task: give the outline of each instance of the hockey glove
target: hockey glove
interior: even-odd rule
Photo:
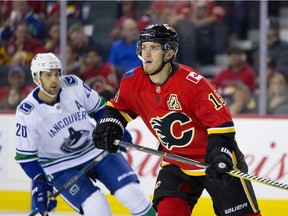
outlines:
[[[49,212],[53,210],[55,207],[56,209],[57,204],[57,200],[53,197],[51,196],[53,193],[53,186],[52,182],[48,181],[47,186],[48,203],[47,211]]]
[[[43,216],[47,215],[47,212],[49,212],[53,210],[57,205],[57,200],[53,199],[50,199],[48,196],[53,193],[53,188],[52,183],[48,182],[45,177],[44,174],[42,174],[36,178],[33,182],[32,191],[32,199],[36,207],[38,212]]]
[[[221,182],[225,184],[227,184],[232,180],[232,176],[231,176],[225,172],[229,171],[233,169],[232,155],[231,152],[227,149],[223,147],[219,147],[207,153],[205,158],[206,162],[210,164],[210,165],[206,170],[206,175],[209,180],[213,182]]]
[[[124,128],[121,122],[118,120],[114,118],[101,118],[97,123],[96,130],[95,128],[92,135],[93,139],[93,143],[97,148],[106,150],[111,153],[115,153],[119,150],[119,146],[114,144],[114,139],[121,140],[122,137],[124,132]]]
[[[122,141],[131,143],[132,144],[133,144],[132,139],[132,137],[130,133],[127,129],[124,129],[124,133],[122,139]],[[121,146],[119,147],[120,149],[120,151],[125,152],[127,152],[127,149],[125,147]]]

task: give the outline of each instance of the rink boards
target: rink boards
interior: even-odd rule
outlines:
[[[286,156],[288,152],[288,134],[286,131],[288,127],[288,118],[270,118],[246,117],[244,118],[235,118],[234,121],[237,132],[236,138],[239,145],[245,155],[249,168],[249,173],[262,177],[286,183],[288,183],[288,160]],[[7,210],[14,210],[29,211],[30,207],[30,189],[31,183],[20,168],[15,162],[14,158],[15,154],[14,147],[14,114],[0,114],[0,194],[0,211]],[[287,215],[288,209],[288,191],[272,187],[257,183],[253,183],[260,207],[264,215],[275,216]],[[159,170],[159,165],[160,159],[156,156],[152,156],[142,152],[137,152],[134,150],[130,150],[125,155],[128,160],[140,178],[142,188],[150,195],[152,195],[156,176]],[[140,145],[144,145],[152,148],[156,148],[156,140],[146,128],[140,119],[137,119],[128,125],[128,129],[132,134],[134,142]],[[200,216],[214,215],[212,209],[212,204],[206,192],[205,192],[196,207],[193,215]],[[112,209],[115,214],[126,214],[129,212],[117,202],[112,196],[108,195],[108,191],[100,185],[112,205]],[[58,199],[59,203],[56,211],[72,211],[72,209],[63,202],[62,199]]]

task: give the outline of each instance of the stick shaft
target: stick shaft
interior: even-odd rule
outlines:
[[[106,156],[109,154],[108,152],[104,151],[100,154],[93,160],[88,164],[73,177],[67,182],[56,192],[50,196],[55,198],[59,195],[74,183],[83,175],[87,173],[90,169],[100,161]]]
[[[177,155],[163,152],[143,146],[133,144],[126,142],[120,141],[116,140],[118,141],[115,141],[115,144],[128,148],[130,148],[135,150],[144,152],[159,156],[165,158],[184,163],[196,166],[202,168],[206,169],[209,165],[209,164],[201,162],[191,159]],[[227,172],[227,174],[228,174],[235,177],[252,181],[274,187],[282,189],[288,190],[288,184],[276,181],[246,173],[236,170],[232,170]]]
[[[106,156],[109,154],[108,152],[104,151],[100,154],[93,160],[88,164],[73,177],[61,187],[58,191],[54,193],[49,197],[54,198],[55,198],[61,194],[64,191],[68,188],[79,179],[82,175],[86,174],[89,170]],[[33,210],[29,215],[30,216],[34,216],[38,214],[36,213],[40,213],[36,210]]]

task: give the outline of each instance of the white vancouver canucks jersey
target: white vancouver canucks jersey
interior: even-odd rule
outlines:
[[[37,88],[26,97],[17,108],[16,115],[16,159],[19,163],[37,160],[40,162],[47,174],[51,174],[83,163],[95,157],[103,151],[96,149],[92,143],[92,132],[95,127],[89,118],[88,114],[92,114],[104,108],[105,102],[95,91],[90,89],[82,80],[75,76],[64,76],[59,95],[59,102],[53,105],[49,105],[40,100],[38,97],[39,88]]]

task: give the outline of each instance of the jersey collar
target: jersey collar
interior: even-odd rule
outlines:
[[[34,99],[40,104],[44,104],[52,106],[54,106],[54,104],[48,104],[44,102],[44,101],[39,98],[38,94],[40,90],[40,87],[38,87],[34,90],[33,95]],[[57,98],[57,102],[56,102],[57,104],[60,100],[60,94],[62,90],[61,88],[60,88]]]

